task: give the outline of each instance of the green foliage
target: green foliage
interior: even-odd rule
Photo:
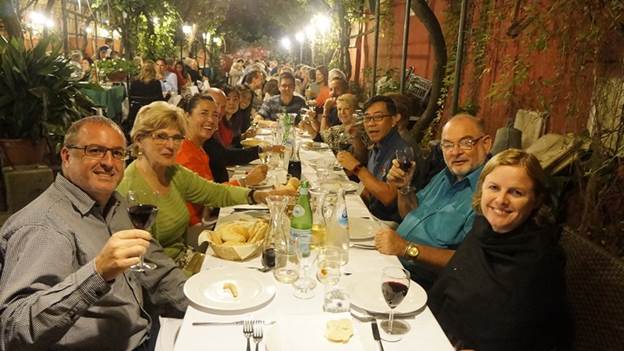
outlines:
[[[38,139],[47,136],[51,133],[62,135],[69,124],[87,114],[93,105],[79,89],[81,83],[69,80],[74,69],[69,65],[69,60],[60,56],[61,47],[50,37],[41,39],[33,49],[26,49],[22,40],[14,37],[9,42],[0,36],[0,90],[2,94],[0,98],[0,138],[27,138]],[[53,47],[50,53],[45,53],[49,46]]]
[[[116,59],[97,61],[96,66],[100,77],[107,76],[112,73],[118,72],[122,72],[126,73],[130,76],[134,76],[138,74],[140,68],[137,64],[130,60],[119,58],[121,59]]]

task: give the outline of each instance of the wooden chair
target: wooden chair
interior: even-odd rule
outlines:
[[[560,241],[567,255],[566,271],[567,297],[571,316],[574,321],[574,328],[573,351],[611,351],[624,350],[624,262],[597,245],[580,235],[566,230]]]

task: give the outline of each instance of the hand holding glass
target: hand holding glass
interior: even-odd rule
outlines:
[[[155,220],[158,210],[155,199],[157,198],[157,194],[149,191],[133,190],[129,190],[127,194],[128,206],[128,213],[133,226],[137,229],[147,230],[148,232]],[[142,255],[139,263],[130,267],[131,270],[137,272],[143,272],[146,270],[152,270],[156,268],[155,264],[144,262]]]

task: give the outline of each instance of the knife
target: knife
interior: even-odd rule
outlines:
[[[220,322],[215,321],[203,322],[193,322],[192,325],[195,326],[215,326],[236,325],[243,325],[243,320],[238,320],[240,321]],[[277,323],[273,320],[268,320],[270,321],[262,321],[262,324],[267,325],[271,325]]]
[[[376,340],[377,341],[379,345],[379,348],[381,351],[385,351],[384,350],[380,335],[377,322],[376,320],[373,320],[371,323],[372,332],[374,340]]]

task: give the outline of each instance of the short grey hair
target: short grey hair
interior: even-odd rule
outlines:
[[[94,115],[86,117],[72,123],[72,124],[68,129],[65,135],[63,144],[66,146],[76,144],[78,135],[83,126],[90,124],[97,124],[108,127],[114,130],[120,134],[124,140],[124,144],[127,144],[127,140],[121,128],[113,121],[107,117]]]

